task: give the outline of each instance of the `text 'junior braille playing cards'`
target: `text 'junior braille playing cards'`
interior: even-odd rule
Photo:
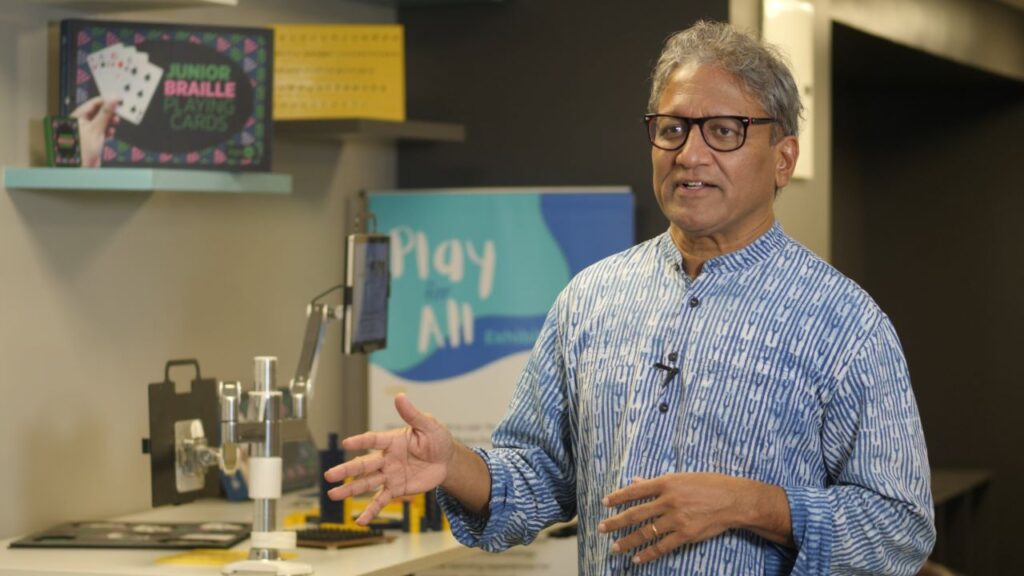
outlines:
[[[265,29],[83,20],[64,20],[60,27],[60,115],[77,118],[81,132],[83,165],[159,167],[245,171],[265,171],[270,169],[272,126],[273,32]],[[87,138],[89,133],[103,136]]]

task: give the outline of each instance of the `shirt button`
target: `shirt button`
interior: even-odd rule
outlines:
[[[673,265],[676,272],[680,272],[681,271],[681,267],[680,264],[677,263]]]
[[[658,410],[662,413],[666,413],[669,409],[669,405],[666,403],[662,403],[658,406]]]
[[[698,298],[696,297],[692,297],[689,301],[689,305],[691,308],[695,308],[699,306],[700,302]]]
[[[678,355],[676,352],[672,352],[668,354],[668,359],[670,362],[674,362],[678,360]]]

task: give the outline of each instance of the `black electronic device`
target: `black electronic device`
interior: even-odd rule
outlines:
[[[353,234],[348,236],[347,249],[344,320],[343,325],[343,350],[344,354],[367,353],[386,347],[388,322],[388,303],[390,288],[390,236],[382,234]]]

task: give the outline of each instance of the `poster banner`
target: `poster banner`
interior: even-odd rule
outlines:
[[[391,236],[392,275],[387,349],[371,354],[369,372],[370,425],[375,431],[404,426],[393,407],[393,396],[404,391],[419,408],[435,415],[450,428],[455,437],[469,446],[489,446],[491,432],[505,412],[515,386],[551,304],[573,276],[589,265],[634,243],[634,199],[628,187],[581,187],[577,188],[499,188],[381,191],[369,193],[369,208],[376,218],[378,231]]]

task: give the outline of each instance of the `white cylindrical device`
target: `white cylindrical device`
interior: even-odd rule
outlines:
[[[282,489],[282,457],[250,457],[249,462],[250,481],[249,496],[253,499],[277,499],[281,497]]]

